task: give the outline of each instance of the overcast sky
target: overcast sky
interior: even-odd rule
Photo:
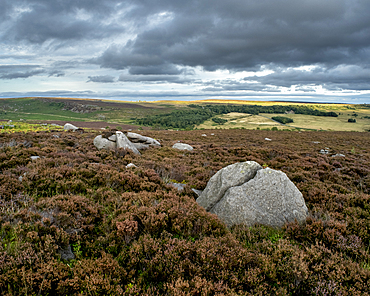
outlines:
[[[213,98],[259,100],[286,100],[328,102],[370,103],[370,0],[165,0],[0,0],[0,97],[47,96],[83,97],[134,100],[181,99],[187,100]]]

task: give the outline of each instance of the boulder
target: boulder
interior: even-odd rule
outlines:
[[[123,133],[119,131],[117,131],[116,134],[116,142],[117,148],[122,148],[126,150],[130,150],[136,154],[140,155],[140,153],[137,149]]]
[[[136,148],[136,149],[140,150],[144,150],[149,148],[150,146],[146,144],[140,143],[132,143]]]
[[[111,141],[108,139],[102,137],[102,135],[98,135],[94,140],[93,142],[95,146],[98,150],[105,149],[115,149],[116,147],[116,142]]]
[[[256,162],[252,161],[248,161],[230,165],[220,170],[214,175],[210,179],[205,189],[197,200],[197,203],[203,207],[208,211],[212,209],[216,203],[218,203],[222,198],[227,190],[232,187],[241,185],[253,178],[256,175],[257,171],[263,168]]]
[[[177,143],[173,145],[172,148],[180,150],[185,150],[192,151],[193,149],[193,147],[187,144],[181,143]]]
[[[239,224],[244,224],[248,226],[259,224],[275,227],[281,227],[287,222],[292,222],[296,220],[301,223],[307,218],[308,212],[305,202],[301,193],[283,172],[274,170],[269,168],[263,169],[255,162],[246,162],[232,165],[222,169],[212,177],[206,188],[197,200],[200,205],[206,205],[208,211],[215,214],[230,227]],[[241,179],[242,173],[239,171],[243,164],[250,169],[247,170],[248,177],[245,178],[245,183]],[[232,175],[234,171],[237,177],[235,181],[232,180]],[[225,179],[222,175],[228,176]]]
[[[142,143],[148,145],[157,146],[161,146],[161,145],[158,141],[154,139],[149,137],[143,136],[139,134],[131,132],[128,132],[127,135],[131,142],[136,143]]]
[[[71,130],[75,131],[79,128],[69,123],[66,123],[64,126],[64,130],[68,130],[66,131]]]

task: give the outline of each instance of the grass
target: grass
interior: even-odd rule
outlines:
[[[43,131],[63,129],[63,127],[53,125],[49,124],[34,124],[20,121],[18,122],[13,122],[8,124],[7,122],[2,122],[1,125],[5,125],[3,129],[0,129],[0,133],[9,133],[24,132],[24,133],[28,132]]]
[[[260,115],[254,115],[243,113],[232,112],[232,113],[216,116],[229,121],[223,125],[219,125],[210,120],[208,120],[202,124],[197,126],[198,129],[209,129],[220,128],[224,129],[237,128],[252,129],[261,128],[259,129],[266,128],[278,127],[281,129],[290,129],[283,126],[273,120]]]
[[[305,103],[282,102],[243,101],[237,100],[214,100],[216,99],[193,101],[144,101],[134,102],[65,98],[19,98],[15,99],[0,99],[0,119],[18,121],[40,121],[53,120],[76,121],[97,121],[118,124],[133,124],[136,119],[152,115],[169,113],[177,109],[186,108],[190,104],[207,104],[212,103],[262,105],[301,105]],[[264,129],[269,128],[288,129],[303,128],[307,129],[341,131],[365,131],[370,130],[370,119],[364,116],[370,116],[370,109],[360,105],[338,104],[305,104],[313,108],[324,111],[333,111],[339,114],[338,118],[332,117],[323,117],[295,114],[280,114],[294,120],[292,124],[284,126],[274,121],[270,118],[279,114],[268,114],[253,115],[240,113],[232,113],[216,116],[229,121],[221,126],[210,119],[195,128],[200,129],[213,129],[217,128],[228,129],[242,128],[247,129]],[[64,107],[67,105],[81,107],[83,111],[94,105],[91,111],[80,113]],[[348,118],[355,118],[357,123],[348,123]]]
[[[333,131],[353,131],[362,132],[370,130],[370,118],[363,118],[370,115],[370,109],[361,109],[359,108],[354,111],[345,107],[331,106],[334,109],[325,109],[328,110],[334,110],[341,115],[337,117],[327,117],[296,114],[273,114],[261,113],[258,115],[254,115],[242,113],[234,113],[236,112],[218,116],[216,116],[229,121],[223,125],[219,125],[210,120],[208,120],[195,128],[199,129],[213,129],[217,128],[228,129],[233,128],[256,129],[256,128],[263,129],[276,127],[281,130],[296,128]],[[276,122],[270,119],[275,116],[283,116],[293,119],[294,122],[289,124],[283,125]],[[348,118],[355,118],[357,123],[349,123]],[[352,115],[357,113],[356,117]]]
[[[303,128],[310,129],[322,130],[335,131],[354,131],[361,132],[366,131],[370,129],[370,119],[361,119],[360,114],[356,119],[356,123],[349,123],[348,120],[350,118],[356,118],[351,116],[352,112],[351,113],[347,112],[342,114],[337,117],[323,117],[306,115],[296,114],[260,114],[270,118],[274,116],[284,116],[293,119],[294,123],[287,124],[287,126]]]

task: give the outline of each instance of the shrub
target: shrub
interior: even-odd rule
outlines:
[[[293,121],[293,119],[287,117],[279,116],[276,116],[272,117],[272,119],[279,122],[283,124],[292,123]]]

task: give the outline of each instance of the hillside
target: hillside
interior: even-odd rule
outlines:
[[[144,128],[185,130],[198,129],[276,129],[292,130],[301,129],[339,131],[357,131],[362,132],[370,130],[370,105],[296,103],[292,102],[223,101],[219,100],[187,101],[166,101],[132,102],[86,99],[60,98],[19,98],[17,99],[0,99],[0,120],[26,121],[32,123],[42,123],[46,122],[60,124],[68,122],[85,122],[90,124],[79,124],[86,127],[106,127],[122,129],[136,128],[140,126]],[[294,122],[287,124],[277,123],[272,117],[287,117]],[[348,121],[355,120],[354,124]]]
[[[145,130],[141,134],[158,139],[163,147],[144,150],[140,156],[118,150],[98,151],[93,144],[94,137],[103,131],[67,132],[55,129],[33,132],[0,133],[0,294],[7,295],[369,295],[370,287],[370,158],[368,133],[354,132],[274,131],[246,129],[187,131]],[[252,160],[265,166],[285,172],[303,194],[310,214],[305,224],[289,223],[281,230],[258,225],[249,228],[241,225],[229,229],[214,215],[208,213],[195,202],[196,195],[191,189],[204,189],[209,179],[220,169],[231,163]],[[183,152],[170,147],[179,140],[196,148],[191,152]],[[166,183],[170,181],[186,184],[183,193]],[[321,154],[319,150],[329,148],[329,154]],[[125,168],[128,163],[134,163],[137,168]],[[31,156],[41,157],[32,161]]]

